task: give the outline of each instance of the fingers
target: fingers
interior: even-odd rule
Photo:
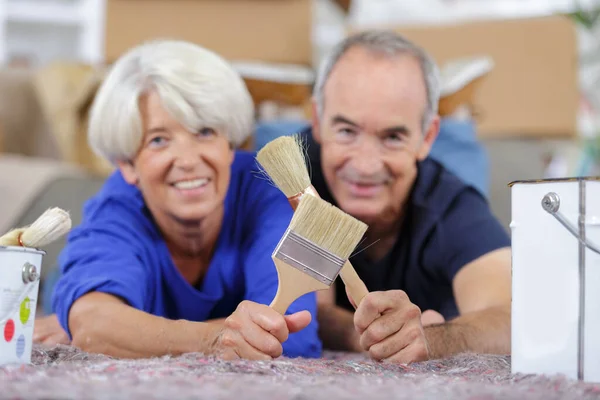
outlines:
[[[303,329],[309,325],[312,319],[310,312],[304,310],[284,317],[289,333],[294,333],[299,331]]]
[[[244,359],[257,360],[269,360],[273,358],[255,348],[246,341],[239,332],[231,329],[225,329],[222,333],[219,339],[217,355],[220,358],[226,360]]]
[[[411,302],[405,292],[396,290],[397,291],[375,292],[369,293],[363,300],[356,311],[354,319],[356,329],[360,335],[359,343],[364,350],[368,351],[371,357],[377,360],[406,363],[428,359],[429,355],[428,343],[421,322],[421,310]],[[438,317],[431,312],[428,317]]]
[[[51,346],[62,344],[67,345],[71,343],[67,335],[63,333],[55,333],[45,338],[38,343]]]
[[[224,321],[223,329],[217,342],[218,353],[221,358],[228,359],[242,358],[258,360],[264,360],[279,357],[283,352],[282,343],[286,341],[289,335],[288,321],[280,314],[268,306],[244,300],[237,308],[235,312]],[[310,321],[310,316],[302,312],[291,316],[289,323],[293,329],[300,329],[307,324],[306,320]]]
[[[256,351],[273,358],[279,357],[283,351],[282,346],[279,340],[260,326],[253,322],[252,317],[242,314],[242,316],[234,314],[225,320],[225,327],[231,331],[237,333],[236,339],[241,339]],[[240,347],[244,348],[244,355],[246,352],[245,345]],[[247,353],[253,354],[252,350]],[[281,322],[285,325],[285,320]],[[248,358],[246,354],[243,358]],[[237,343],[231,343],[232,346]]]
[[[427,343],[421,326],[419,320],[412,320],[403,325],[402,329],[387,337],[381,341],[374,344],[367,349],[372,359],[406,363],[423,360],[428,355]]]
[[[238,306],[238,311],[249,318],[254,323],[264,330],[272,335],[281,343],[287,340],[289,333],[286,322],[283,316],[270,307],[266,306],[266,305],[245,301]]]
[[[383,360],[385,362],[399,363],[408,364],[410,363],[424,361],[429,359],[429,350],[426,341],[413,341],[412,343],[405,347],[397,353]]]
[[[311,314],[307,311],[302,311],[291,315],[283,316],[268,306],[248,301],[244,301],[239,305],[234,313],[224,320],[223,329],[219,334],[216,343],[217,348],[216,352],[221,358],[229,359],[243,358],[261,360],[276,358],[282,355],[283,351],[282,343],[288,339],[289,333],[293,333],[305,328],[311,322]]]
[[[69,342],[68,336],[59,323],[55,314],[36,319],[34,324],[33,343],[41,343],[53,345],[54,344],[68,344]]]
[[[44,340],[48,337],[48,333],[47,332],[43,332],[37,329],[34,329],[33,338],[32,336],[33,343],[43,343]]]
[[[361,335],[371,324],[375,320],[387,311],[392,310],[401,306],[406,303],[411,303],[404,291],[396,290],[391,291],[379,292],[372,292],[363,298],[354,315],[354,321],[355,327]]]
[[[405,324],[420,317],[420,308],[409,302],[404,304],[403,304],[397,309],[381,316],[372,322],[363,332],[360,337],[360,345],[365,350],[369,350],[370,347],[377,343],[381,342],[403,329]]]

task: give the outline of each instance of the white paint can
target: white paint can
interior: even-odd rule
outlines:
[[[46,252],[36,249],[21,247],[8,247],[0,246],[0,365],[13,364],[26,364],[31,362],[32,344],[35,315],[37,306],[42,259]]]
[[[512,209],[512,281],[511,364],[513,373],[561,374],[570,378],[593,382],[600,382],[600,180],[591,178],[574,178],[570,179],[550,179],[535,181],[519,181],[511,183]]]

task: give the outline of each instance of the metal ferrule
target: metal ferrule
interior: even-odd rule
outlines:
[[[312,242],[288,229],[283,236],[273,253],[274,257],[297,269],[306,273],[329,286],[331,286],[337,277],[346,260],[342,259],[331,253],[324,250]]]
[[[316,189],[312,185],[307,188],[301,192],[289,198],[288,197],[288,201],[294,210],[296,210],[303,195],[311,195],[315,197],[320,198],[320,197],[316,191]]]

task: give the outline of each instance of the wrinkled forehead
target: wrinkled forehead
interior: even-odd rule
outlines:
[[[413,118],[420,121],[427,106],[427,97],[423,74],[417,59],[409,55],[393,56],[386,56],[374,54],[366,50],[352,49],[340,59],[332,70],[324,87],[323,96],[324,116],[342,112],[349,113],[371,118],[396,115],[401,115],[405,118]]]

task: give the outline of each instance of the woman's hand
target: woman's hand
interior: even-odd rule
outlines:
[[[48,316],[37,318],[34,323],[33,343],[36,343],[48,345],[67,344],[71,344],[68,336],[59,323],[56,314],[53,314]]]
[[[219,332],[213,344],[212,353],[225,360],[240,359],[268,360],[281,356],[283,351],[282,345],[288,338],[289,334],[299,331],[308,326],[312,318],[308,311],[303,311],[290,315],[283,316],[268,306],[248,301],[241,302],[235,312],[224,321],[223,327]]]

